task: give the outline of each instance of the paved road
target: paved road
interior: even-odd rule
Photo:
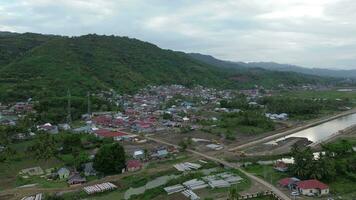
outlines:
[[[333,116],[320,119],[318,119],[305,125],[300,126],[286,131],[271,135],[245,144],[231,148],[230,147],[229,151],[234,151],[243,149],[249,147],[259,144],[268,142],[278,138],[292,134],[297,132],[326,122],[348,115],[356,113],[356,109],[352,109],[338,114]]]
[[[291,200],[291,198],[290,198],[277,188],[262,179],[251,174],[242,169],[236,164],[225,161],[212,156],[207,155],[203,153],[189,149],[185,150],[187,151],[205,158],[212,161],[217,162],[225,166],[236,169],[240,170],[240,171],[253,180],[263,185],[272,191],[281,198],[285,200]],[[147,139],[163,144],[176,147],[176,148],[180,148],[180,147],[174,144],[158,139],[150,137],[146,137]]]

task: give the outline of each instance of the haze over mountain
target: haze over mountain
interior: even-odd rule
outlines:
[[[280,84],[293,85],[324,83],[335,80],[312,76],[307,76],[295,73],[271,71],[258,68],[243,68],[239,69],[223,68],[194,59],[186,53],[162,49],[152,44],[127,37],[88,35],[77,37],[70,37],[27,33],[23,34],[3,33],[0,37],[0,98],[5,99],[17,99],[35,96],[43,97],[50,96],[64,96],[69,88],[74,95],[84,95],[87,91],[91,91],[115,89],[119,92],[130,92],[151,84],[157,85],[162,84],[181,84],[189,86],[198,84],[212,87],[229,88],[245,88],[252,87],[256,84],[274,88]]]
[[[356,78],[356,70],[336,70],[332,69],[314,68],[308,68],[295,65],[287,64],[283,64],[272,62],[236,62],[221,60],[209,55],[205,55],[197,53],[190,53],[189,55],[196,59],[212,65],[217,66],[231,68],[245,68],[243,67],[252,68],[256,68],[256,67],[270,70],[281,71],[295,72],[300,73],[312,75],[323,76],[333,77],[346,78]]]

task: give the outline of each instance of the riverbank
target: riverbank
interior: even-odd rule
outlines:
[[[356,124],[354,125],[353,125],[337,132],[333,134],[326,139],[321,142],[316,142],[309,145],[307,145],[311,147],[312,148],[319,148],[321,144],[325,143],[324,144],[332,142],[340,138],[340,137],[344,137],[348,135],[352,135],[356,136]]]
[[[295,133],[321,124],[335,119],[356,113],[356,108],[350,110],[331,116],[325,117],[312,121],[307,124],[292,128],[289,130],[274,134],[261,139],[250,142],[236,147],[230,148],[229,151],[235,151],[240,150],[259,144],[269,142],[276,139],[294,134]]]

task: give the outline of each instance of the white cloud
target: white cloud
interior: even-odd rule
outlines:
[[[0,30],[6,30],[24,32],[35,32],[74,35],[78,35],[90,33],[125,35],[152,42],[164,48],[193,52],[207,53],[224,59],[248,61],[272,61],[320,67],[356,67],[356,34],[356,2],[352,0],[225,0],[218,1],[214,0],[178,0],[174,1],[160,0],[55,0],[1,0],[0,5]]]

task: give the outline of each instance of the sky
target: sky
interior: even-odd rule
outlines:
[[[0,0],[0,31],[29,32],[74,36],[92,33],[110,35],[127,36],[154,43],[162,48],[188,52],[194,52],[212,55],[220,59],[235,61],[270,61],[293,64],[309,67],[340,69],[356,69],[356,0],[351,0]]]

